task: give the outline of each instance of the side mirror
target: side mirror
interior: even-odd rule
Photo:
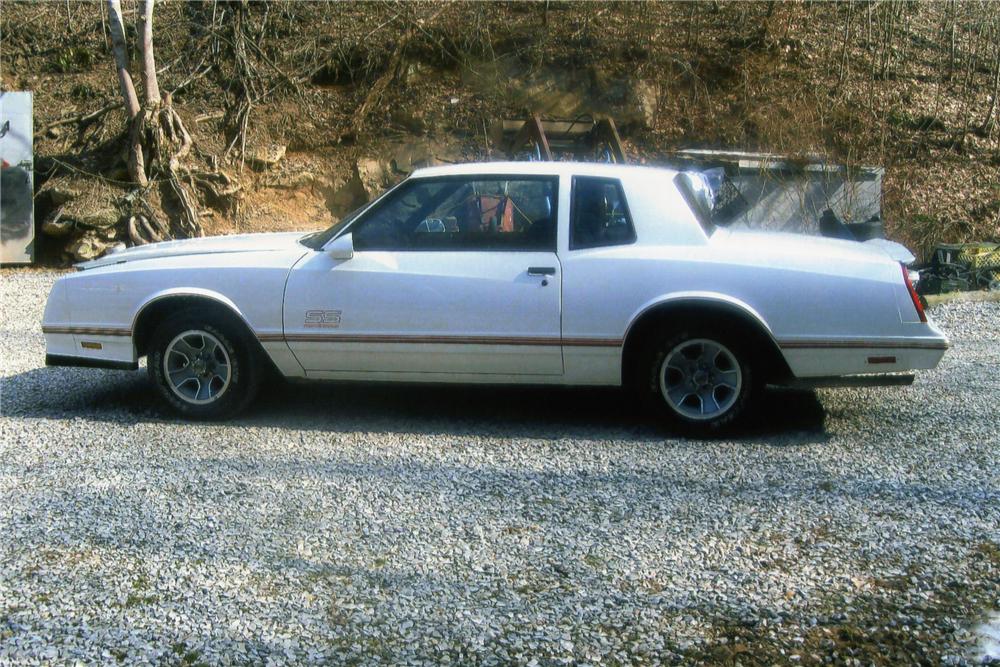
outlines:
[[[352,235],[351,233],[347,233],[336,238],[325,247],[326,252],[334,259],[344,260],[351,259],[354,254],[354,249]]]

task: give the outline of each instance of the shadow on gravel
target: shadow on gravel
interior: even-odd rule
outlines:
[[[277,382],[268,385],[248,412],[228,423],[234,426],[278,427],[330,431],[357,431],[548,438],[571,437],[641,441],[662,440],[664,432],[644,414],[625,391],[604,388],[486,387],[482,386],[306,383]],[[164,411],[144,371],[135,372],[64,368],[39,368],[0,379],[3,416],[51,419],[84,419],[113,422],[175,420]],[[739,430],[728,437],[766,444],[789,445],[824,442],[827,438],[824,428],[825,411],[813,391],[768,389],[754,414]]]

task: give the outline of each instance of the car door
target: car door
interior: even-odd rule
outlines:
[[[331,252],[321,250],[308,254],[289,273],[283,315],[286,341],[310,376],[342,376],[432,374],[471,376],[550,376],[562,374],[560,292],[561,272],[556,253],[558,182],[557,177],[507,176],[412,178],[360,216],[348,229],[355,249],[351,259],[336,259]]]

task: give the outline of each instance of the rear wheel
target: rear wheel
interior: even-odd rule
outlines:
[[[745,414],[758,391],[748,349],[738,338],[701,327],[690,326],[668,333],[652,341],[648,348],[638,376],[641,380],[640,391],[646,405],[671,428],[690,435],[709,436],[722,434]]]
[[[207,313],[190,312],[164,321],[157,328],[152,337],[148,359],[148,371],[161,396],[173,411],[187,418],[202,419],[222,419],[232,416],[247,406],[259,389],[259,369],[252,346],[245,333],[219,318]]]

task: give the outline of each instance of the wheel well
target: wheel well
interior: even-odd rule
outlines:
[[[637,373],[641,371],[638,366],[648,345],[654,336],[668,328],[674,328],[683,323],[697,322],[704,325],[724,327],[729,334],[734,332],[750,341],[752,349],[758,351],[757,361],[762,363],[763,376],[766,381],[776,381],[790,377],[791,372],[779,348],[766,328],[753,316],[736,306],[720,302],[712,302],[701,300],[691,300],[664,304],[654,307],[642,314],[629,330],[623,349],[622,378],[623,386],[631,386]]]
[[[153,335],[159,325],[168,317],[185,311],[198,310],[228,323],[244,333],[249,343],[262,353],[262,348],[245,321],[228,306],[216,300],[207,297],[188,295],[178,295],[157,299],[142,309],[136,320],[133,331],[133,340],[138,357],[146,355]]]

